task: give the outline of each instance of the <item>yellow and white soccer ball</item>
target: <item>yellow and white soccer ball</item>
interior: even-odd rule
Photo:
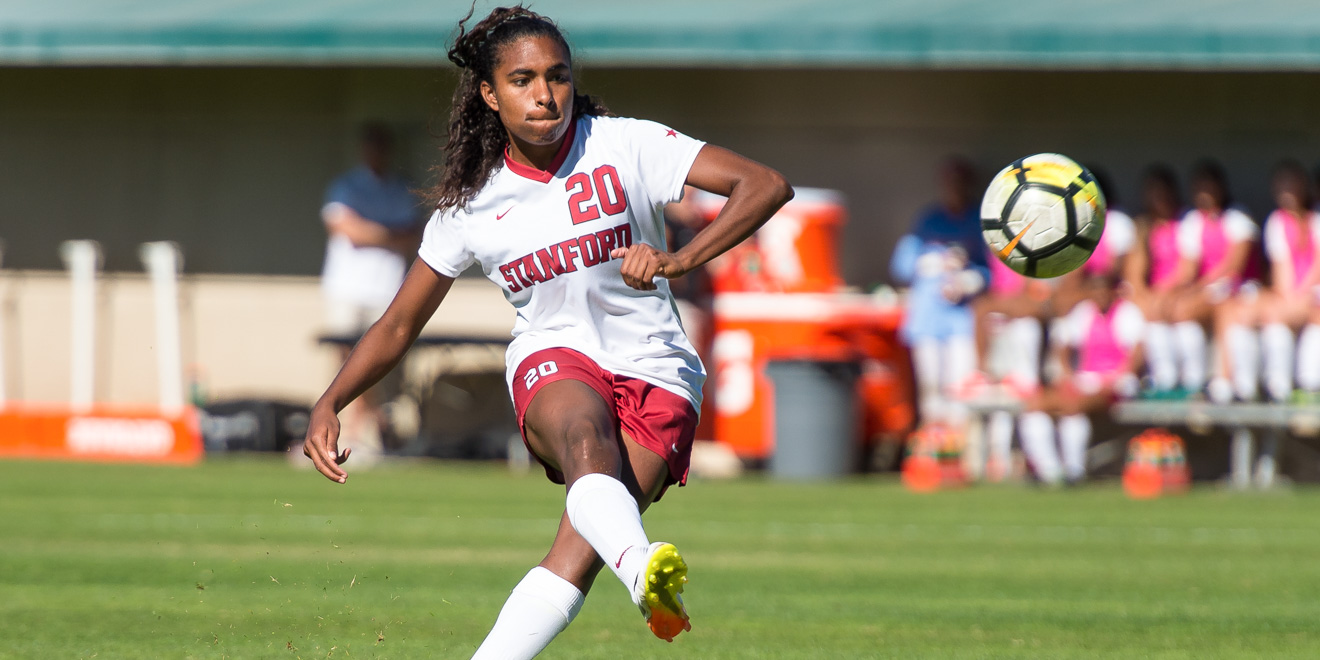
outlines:
[[[1014,271],[1030,277],[1051,278],[1065,274],[1081,266],[1097,248],[1103,232],[1106,212],[1106,201],[1094,177],[1088,170],[1067,157],[1045,152],[1019,159],[998,173],[990,183],[983,199],[981,212],[983,236],[993,252]]]

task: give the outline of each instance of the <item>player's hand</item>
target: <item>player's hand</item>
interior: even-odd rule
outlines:
[[[627,285],[638,290],[653,290],[657,288],[653,281],[657,276],[669,279],[680,277],[686,272],[673,254],[658,250],[645,243],[638,243],[632,246],[617,248],[611,252],[611,258],[622,259],[621,274]]]
[[[318,405],[312,409],[307,433],[303,446],[303,452],[313,463],[318,471],[329,479],[338,483],[345,483],[348,474],[339,466],[349,458],[352,449],[345,449],[342,453],[338,451],[337,443],[340,431],[340,423],[336,414],[329,408]]]

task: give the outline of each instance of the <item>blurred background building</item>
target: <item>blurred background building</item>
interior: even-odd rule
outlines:
[[[150,240],[176,240],[185,256],[184,353],[213,395],[259,393],[311,399],[335,367],[314,341],[321,317],[316,285],[326,237],[318,214],[324,186],[356,159],[356,127],[366,120],[383,120],[399,134],[399,160],[419,184],[437,159],[456,71],[445,59],[446,43],[468,3],[443,0],[252,1],[11,0],[0,5],[0,239],[4,239],[10,398],[58,400],[67,397],[67,310],[58,245],[69,238],[99,240],[110,276],[102,296],[120,296],[101,341],[108,366],[98,394],[108,400],[151,400],[153,383],[129,365],[149,365],[150,344],[137,342],[150,322],[136,246]],[[1240,2],[1101,0],[1089,2],[938,0],[919,2],[832,1],[611,3],[582,0],[543,0],[534,7],[561,22],[576,49],[579,84],[620,114],[652,118],[773,165],[797,184],[843,191],[852,217],[843,231],[841,269],[849,285],[885,282],[890,249],[917,210],[937,195],[932,173],[947,154],[964,153],[986,174],[1025,154],[1055,150],[1108,169],[1121,199],[1134,202],[1138,177],[1148,162],[1167,162],[1183,172],[1199,157],[1226,162],[1239,201],[1261,218],[1269,211],[1269,169],[1281,156],[1316,162],[1320,15],[1304,0]],[[440,312],[438,322],[507,324],[511,317],[494,289],[478,281]]]

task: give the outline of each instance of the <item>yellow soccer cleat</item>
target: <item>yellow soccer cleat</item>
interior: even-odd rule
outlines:
[[[691,630],[691,625],[680,595],[687,580],[687,565],[675,547],[670,543],[657,542],[650,545],[646,564],[638,580],[636,598],[639,608],[644,615],[652,632],[658,637],[670,642],[681,632]]]

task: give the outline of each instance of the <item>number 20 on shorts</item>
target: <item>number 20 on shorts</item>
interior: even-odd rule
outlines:
[[[548,361],[542,363],[535,367],[529,369],[523,376],[525,386],[528,390],[542,377],[549,376],[559,371],[557,364],[553,361]]]

